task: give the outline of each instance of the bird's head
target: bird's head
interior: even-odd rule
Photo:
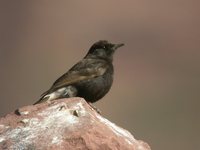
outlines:
[[[124,45],[125,44],[114,44],[107,42],[109,41],[102,40],[100,41],[99,41],[93,44],[92,46],[89,50],[86,56],[85,57],[101,58],[111,60],[112,62],[113,56],[113,55],[116,49]]]

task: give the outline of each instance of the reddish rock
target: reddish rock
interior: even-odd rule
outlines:
[[[54,101],[50,103],[45,103],[23,107],[14,112],[11,113],[0,119],[0,149],[15,149],[20,150],[24,149],[45,150],[110,150],[150,150],[150,147],[145,143],[139,140],[134,139],[134,138],[128,131],[117,126],[113,123],[104,118],[95,111],[86,103],[84,99],[80,98],[71,98],[69,99],[63,99]]]

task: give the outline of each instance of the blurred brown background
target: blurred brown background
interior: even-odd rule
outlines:
[[[1,116],[19,107],[32,104],[38,99],[40,94],[49,88],[54,81],[84,56],[91,45],[98,40],[103,39],[113,42],[124,42],[126,46],[118,50],[114,58],[115,72],[115,78],[113,86],[109,94],[96,104],[108,119],[125,128],[132,132],[137,139],[142,139],[150,144],[153,150],[161,150],[178,149],[185,150],[189,149],[194,150],[200,149],[200,121],[199,117],[200,111],[200,19],[200,1],[194,0],[150,0],[125,0],[121,1],[111,0],[91,1],[93,0],[75,1],[52,1],[48,0],[40,1],[19,1],[0,1],[0,8],[0,111]]]

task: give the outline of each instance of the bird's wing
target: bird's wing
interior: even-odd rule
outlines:
[[[80,82],[80,81],[87,80],[103,75],[106,71],[109,66],[106,61],[102,60],[92,59],[84,59],[78,63],[71,68],[68,72],[63,75],[58,79],[55,81],[50,90],[54,90],[60,88],[64,86],[69,85]]]

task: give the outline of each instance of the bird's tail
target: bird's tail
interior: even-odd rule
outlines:
[[[32,105],[34,105],[47,101],[48,101],[49,98],[46,96],[50,93],[49,90],[45,92],[39,97],[41,98]]]
[[[40,103],[47,101],[49,101],[61,98],[66,98],[73,97],[77,96],[77,91],[75,87],[71,86],[66,86],[68,87],[64,87],[54,90],[51,89],[43,93],[38,101],[34,103],[34,105]]]

